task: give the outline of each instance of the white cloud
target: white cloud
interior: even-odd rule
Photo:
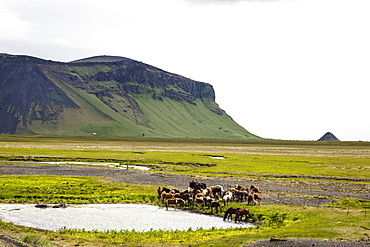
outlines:
[[[19,40],[25,38],[31,33],[33,29],[33,25],[32,24],[21,19],[20,17],[22,13],[23,12],[15,10],[2,8],[1,7],[0,5],[0,34],[1,32],[0,40]]]

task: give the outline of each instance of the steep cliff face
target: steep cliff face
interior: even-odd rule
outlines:
[[[95,62],[94,58],[82,60],[70,63],[69,65],[82,74],[84,69],[84,68],[102,65],[107,66],[102,70],[97,70],[87,74],[84,74],[83,81],[88,82],[94,82],[99,84],[99,82],[116,81],[120,90],[138,94],[147,93],[152,94],[154,99],[160,100],[164,97],[179,101],[185,101],[191,104],[195,104],[195,99],[207,98],[208,99],[215,100],[214,90],[211,85],[204,83],[197,82],[181,76],[169,73],[149,65],[144,64],[133,60],[125,59],[118,61],[109,62],[109,56],[104,62]],[[78,83],[78,79],[74,81]]]
[[[20,56],[0,55],[0,133],[6,133],[15,134],[18,126],[26,128],[35,121],[40,120],[44,122],[48,122],[57,124],[58,115],[66,108],[79,108],[58,86],[48,79],[44,73],[44,67],[54,63],[30,57]]]
[[[65,134],[70,135],[96,133],[103,135],[132,136],[185,137],[214,138],[258,138],[247,131],[236,123],[216,104],[213,87],[209,84],[195,81],[128,58],[107,56],[94,57],[66,63],[48,61],[31,57],[0,54],[0,133],[19,134]]]

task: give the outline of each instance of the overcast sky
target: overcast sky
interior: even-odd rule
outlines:
[[[370,116],[369,112],[370,70],[370,0],[104,0],[0,0],[0,53],[29,55],[52,60],[65,62],[97,55],[113,55],[131,58],[192,79],[213,85],[216,93],[216,102],[238,123],[251,132],[262,137],[289,140],[317,140],[327,132],[331,132],[339,139],[345,141],[370,141]]]

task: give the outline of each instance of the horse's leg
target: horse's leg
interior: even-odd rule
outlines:
[[[225,221],[228,216],[228,212],[226,211],[224,215],[223,220]]]

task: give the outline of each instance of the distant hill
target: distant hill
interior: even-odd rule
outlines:
[[[209,84],[195,81],[182,76],[167,72],[147,64],[126,58],[113,56],[98,56],[65,63],[45,60],[33,57],[4,54],[0,54],[0,134],[85,135],[95,134],[103,136],[131,136],[197,138],[215,138],[260,139],[239,125],[224,111],[216,103],[213,87]]]
[[[331,133],[332,132],[328,132],[326,133],[319,139],[317,140],[320,141],[338,141],[340,140]]]

